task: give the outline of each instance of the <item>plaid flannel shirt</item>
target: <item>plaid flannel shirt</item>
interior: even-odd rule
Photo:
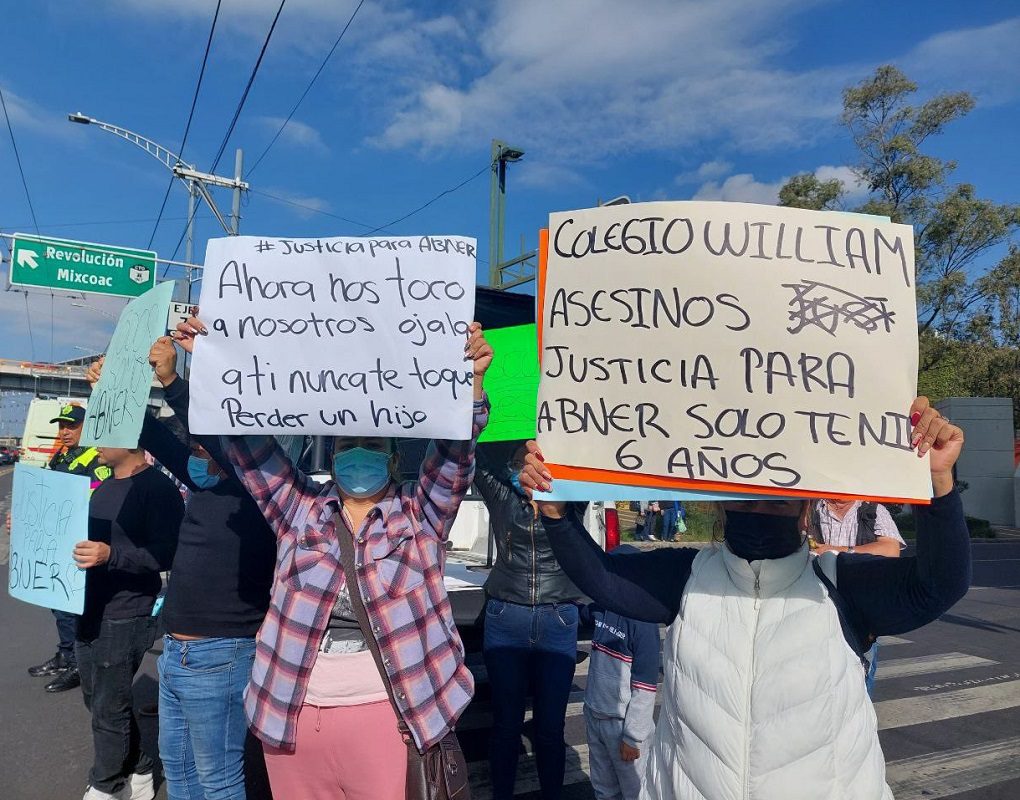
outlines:
[[[355,536],[357,580],[401,714],[420,749],[433,745],[451,730],[473,695],[474,681],[464,662],[464,648],[455,624],[444,583],[445,544],[456,512],[473,479],[476,441],[488,419],[488,400],[474,403],[472,439],[463,441],[434,441],[430,445],[416,482],[395,486],[369,513]],[[334,481],[319,485],[295,469],[271,436],[231,436],[220,438],[225,453],[278,537],[277,566],[270,608],[258,635],[251,679],[245,693],[245,710],[254,733],[269,746],[294,750],[297,718],[331,609],[344,580],[337,535],[336,517],[341,501]]]

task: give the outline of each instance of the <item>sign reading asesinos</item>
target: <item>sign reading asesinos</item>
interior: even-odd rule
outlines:
[[[156,274],[156,252],[136,250],[92,243],[41,237],[17,233],[13,237],[10,271],[10,284],[132,297],[139,296],[154,286]]]

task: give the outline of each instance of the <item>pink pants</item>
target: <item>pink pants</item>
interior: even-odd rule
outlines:
[[[321,708],[305,705],[300,710],[297,726],[296,750],[292,753],[264,745],[265,759],[272,790],[275,800],[405,800],[406,748],[398,731],[395,713],[388,700],[361,705]]]

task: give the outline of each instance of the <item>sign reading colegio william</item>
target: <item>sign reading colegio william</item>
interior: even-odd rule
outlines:
[[[10,280],[11,285],[32,286],[109,295],[132,297],[139,296],[154,286],[156,274],[156,252],[137,250],[98,244],[15,233],[11,253]]]
[[[613,206],[551,215],[540,332],[542,344],[537,436],[555,477],[652,486],[803,495],[807,493],[927,500],[931,490],[928,464],[912,450],[909,410],[916,391],[918,359],[912,228],[877,217],[736,203],[680,202]]]

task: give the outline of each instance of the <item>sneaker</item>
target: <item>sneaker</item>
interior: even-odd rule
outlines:
[[[82,800],[129,800],[130,796],[130,785],[126,784],[123,788],[115,793],[109,793],[101,791],[91,786],[88,787]]]
[[[659,541],[659,539],[654,535],[649,534],[648,539],[650,541]]]
[[[139,774],[136,773],[131,775],[127,787],[131,792],[128,796],[128,800],[153,800],[155,796],[153,774],[151,773]]]
[[[75,666],[62,671],[55,679],[46,685],[45,690],[48,693],[57,693],[73,689],[79,687],[81,683],[79,671]]]
[[[68,664],[66,659],[62,653],[58,652],[57,654],[47,661],[41,664],[27,668],[29,675],[33,677],[39,677],[56,675],[62,672],[68,668]]]

